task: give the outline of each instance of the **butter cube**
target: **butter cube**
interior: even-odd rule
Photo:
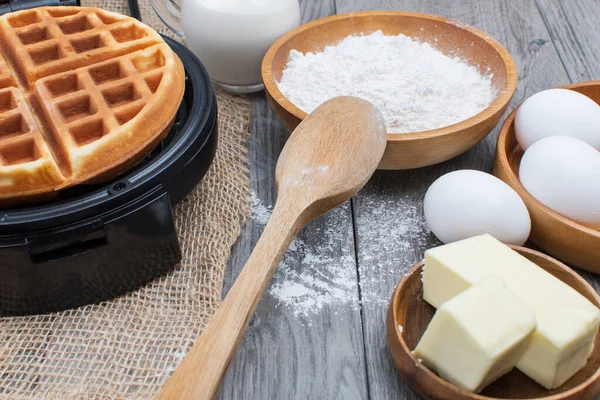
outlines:
[[[437,308],[463,291],[491,275],[499,276],[514,295],[534,310],[537,322],[537,329],[523,357],[517,364],[517,368],[546,388],[553,389],[563,384],[586,364],[593,348],[593,340],[600,324],[600,310],[588,300],[572,288],[494,238],[488,234],[474,237],[428,250],[425,254],[425,267],[423,276],[424,298],[430,304]]]
[[[481,283],[473,286],[445,303],[439,308],[413,353],[417,357],[428,367],[435,370],[444,379],[468,391],[477,392],[511,370],[526,351],[529,339],[536,326],[535,313],[507,289],[504,282],[496,277],[490,277]]]

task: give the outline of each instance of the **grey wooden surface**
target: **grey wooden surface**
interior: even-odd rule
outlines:
[[[423,257],[424,250],[438,243],[427,227],[422,216],[422,199],[428,187],[436,178],[452,170],[469,168],[490,171],[498,131],[497,127],[487,138],[469,152],[440,165],[409,171],[379,171],[352,201],[313,222],[301,232],[300,237],[305,244],[304,252],[297,250],[286,255],[286,266],[299,271],[310,262],[306,253],[319,255],[324,266],[349,269],[356,278],[355,298],[341,306],[326,307],[308,316],[295,316],[268,293],[262,300],[221,390],[220,399],[414,399],[418,398],[396,375],[388,353],[385,334],[385,315],[389,297],[406,270]],[[338,13],[376,9],[390,9],[424,12],[452,18],[484,30],[504,45],[515,59],[519,73],[519,84],[510,109],[538,91],[576,81],[600,79],[600,2],[594,0],[301,0],[303,22]],[[278,155],[289,135],[269,107],[262,92],[252,96],[255,112],[249,155],[253,190],[264,206],[273,206],[275,199],[274,170]],[[261,220],[250,218],[233,252],[225,282],[225,293],[243,266],[264,227]],[[584,277],[599,289],[600,279],[583,272]]]

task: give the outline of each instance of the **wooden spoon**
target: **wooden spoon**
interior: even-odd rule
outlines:
[[[282,151],[276,167],[276,180],[279,194],[272,216],[248,261],[220,308],[186,357],[162,390],[159,399],[213,399],[217,394],[223,378],[251,319],[256,307],[291,241],[305,224],[349,199],[365,185],[379,164],[386,146],[386,129],[383,117],[370,102],[351,97],[339,97],[322,104],[295,129]]]

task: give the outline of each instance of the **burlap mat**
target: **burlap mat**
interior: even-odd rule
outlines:
[[[183,261],[173,273],[135,292],[109,302],[50,315],[16,318],[0,319],[0,398],[17,399],[101,399],[109,398],[146,399],[154,397],[180,362],[220,304],[223,273],[232,246],[239,234],[241,225],[250,211],[246,148],[251,110],[248,98],[217,91],[220,125],[220,140],[215,162],[201,184],[174,212],[183,253]],[[126,0],[84,0],[84,5],[93,5],[128,14]],[[140,0],[144,21],[166,33],[153,14],[147,1]]]

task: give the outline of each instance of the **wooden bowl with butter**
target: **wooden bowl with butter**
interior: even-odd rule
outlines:
[[[464,153],[485,137],[497,125],[507,108],[516,88],[517,74],[515,63],[506,49],[491,37],[475,28],[438,16],[408,12],[386,11],[368,11],[333,16],[310,22],[284,35],[273,44],[264,57],[262,67],[262,76],[268,100],[280,120],[290,132],[308,115],[287,99],[279,89],[277,84],[280,80],[292,49],[303,53],[321,51],[328,45],[334,45],[350,35],[367,34],[381,30],[386,35],[405,35],[430,44],[446,55],[458,56],[477,68],[481,73],[492,74],[492,83],[497,92],[496,98],[487,108],[466,120],[441,128],[418,132],[402,133],[388,132],[387,145],[383,158],[378,168],[391,170],[418,168],[442,162]]]
[[[600,275],[600,231],[582,225],[550,209],[536,199],[524,188],[519,179],[519,168],[521,159],[524,153],[517,141],[514,126],[517,108],[506,119],[499,134],[494,162],[494,174],[514,189],[524,201],[531,216],[532,226],[530,240],[537,246],[546,252],[572,265]],[[589,81],[567,85],[562,88],[576,91],[590,98],[600,105],[600,81]]]
[[[391,357],[400,376],[415,392],[424,398],[434,400],[448,399],[455,400],[520,399],[565,400],[580,400],[595,399],[600,393],[600,336],[597,332],[594,340],[595,346],[586,366],[561,386],[553,390],[547,390],[518,370],[514,369],[487,387],[479,394],[472,393],[459,388],[444,380],[427,368],[413,356],[412,351],[417,345],[437,310],[423,299],[423,286],[421,278],[423,262],[418,262],[405,276],[394,291],[388,310],[387,321],[387,336]],[[600,297],[592,287],[574,271],[560,262],[542,253],[525,248],[510,246],[516,251],[573,288],[600,308]]]

